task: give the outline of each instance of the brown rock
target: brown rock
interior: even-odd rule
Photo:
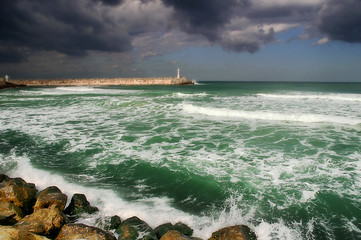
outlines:
[[[20,230],[27,231],[37,234],[39,234],[51,237],[56,236],[62,227],[66,222],[66,218],[64,214],[57,208],[53,207],[54,208],[41,209],[37,210],[32,214],[24,217],[21,221],[14,225],[14,227]]]
[[[18,229],[8,226],[0,226],[0,239],[5,240],[49,240],[49,239],[43,236],[40,236],[26,231],[22,231]]]
[[[175,230],[170,230],[172,231],[169,231],[160,238],[160,240],[200,240],[199,238],[195,238],[193,237],[187,236]]]
[[[22,210],[11,202],[0,201],[0,225],[12,225],[16,223],[21,220],[21,219],[24,215]]]
[[[10,180],[11,178],[4,174],[0,174],[0,188],[4,187],[1,185],[3,183],[4,184]]]
[[[122,222],[116,230],[115,232],[119,235],[118,240],[140,240],[138,239],[147,240],[156,240],[158,239],[154,231],[147,223],[135,216],[130,218],[129,218]]]
[[[82,224],[66,224],[68,225],[64,225],[56,239],[57,240],[76,240],[80,239],[99,240],[116,240],[116,239],[112,233],[103,230],[95,227],[89,226]]]
[[[38,197],[34,206],[34,210],[37,210],[42,208],[46,208],[53,207],[57,208],[61,211],[63,211],[67,202],[67,195],[63,194],[56,186],[51,186],[41,191]]]
[[[5,182],[5,183],[0,190],[0,201],[5,201],[14,203],[14,205],[19,207],[23,209],[25,213],[29,213],[32,211],[32,207],[35,201],[35,198],[37,191],[34,184],[26,183],[23,179],[19,178],[16,178],[6,181],[2,181],[2,185]]]
[[[255,234],[248,226],[242,225],[235,225],[237,226],[233,226],[221,229],[215,232],[214,232],[209,240],[231,240],[229,239],[236,240],[256,240],[257,238]]]
[[[179,222],[174,225],[170,223],[166,223],[159,226],[154,229],[154,231],[159,239],[166,233],[169,231],[174,230],[175,230],[187,236],[192,236],[193,232],[193,229],[192,229],[188,226],[187,225],[180,222]]]

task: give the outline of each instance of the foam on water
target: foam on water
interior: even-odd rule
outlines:
[[[361,188],[361,165],[360,148],[357,144],[361,141],[360,130],[360,102],[354,101],[333,100],[333,104],[314,98],[270,98],[253,94],[249,95],[223,97],[203,91],[178,93],[163,91],[150,96],[134,90],[95,89],[100,95],[90,96],[82,91],[61,97],[47,96],[52,94],[40,94],[36,107],[29,106],[21,107],[27,95],[23,95],[18,99],[5,96],[10,107],[1,107],[0,131],[24,134],[41,147],[45,145],[43,151],[55,144],[63,143],[58,153],[79,157],[83,172],[77,177],[78,172],[67,174],[59,168],[51,168],[51,155],[48,162],[42,157],[40,162],[29,150],[21,149],[25,154],[16,155],[22,147],[21,139],[10,155],[0,155],[0,168],[14,177],[22,177],[27,181],[36,183],[41,189],[51,185],[57,185],[69,196],[76,192],[85,193],[92,204],[98,206],[102,211],[100,216],[83,217],[82,222],[96,222],[96,218],[117,214],[124,219],[136,215],[155,227],[161,223],[182,221],[195,229],[195,235],[208,240],[212,232],[222,227],[238,224],[246,224],[255,229],[259,239],[312,239],[313,229],[317,224],[329,229],[328,218],[324,219],[316,214],[312,219],[293,221],[292,209],[296,206],[304,210],[311,211],[320,194],[328,191],[338,196],[346,196],[358,205]],[[179,210],[176,200],[165,192],[155,196],[146,193],[158,188],[147,181],[147,174],[134,179],[135,201],[125,201],[121,191],[114,190],[105,180],[113,177],[106,172],[92,173],[109,165],[114,168],[128,161],[135,162],[134,166],[142,165],[149,166],[148,170],[163,169],[170,177],[182,171],[213,186],[227,194],[224,205],[198,215]],[[183,202],[198,204],[195,196],[189,196]],[[350,229],[359,229],[353,221],[345,219]],[[60,89],[37,89],[41,91],[65,92]],[[33,92],[27,96],[30,100],[34,98]],[[38,169],[34,166],[42,167],[48,171]],[[14,92],[15,97],[20,92]]]
[[[303,100],[312,99],[326,100],[337,101],[344,101],[357,102],[361,102],[361,94],[310,94],[301,94],[297,92],[293,94],[268,94],[260,93],[256,95],[267,98],[292,99],[305,99]]]
[[[0,155],[0,166],[2,167],[10,161],[17,166],[7,173],[11,177],[22,177],[25,181],[35,183],[39,192],[49,186],[57,186],[61,189],[63,193],[69,196],[68,203],[69,204],[71,196],[76,193],[84,193],[91,204],[100,208],[100,214],[90,215],[86,215],[77,222],[88,224],[95,225],[99,218],[103,218],[109,216],[117,215],[124,219],[134,216],[138,216],[149,224],[154,228],[161,224],[168,222],[176,223],[177,222],[182,222],[187,224],[195,230],[194,235],[205,239],[209,238],[212,233],[220,228],[236,224],[247,224],[246,220],[242,217],[241,211],[234,204],[230,209],[224,210],[218,215],[214,216],[197,216],[185,213],[172,207],[172,200],[165,197],[160,198],[158,197],[139,199],[138,201],[130,202],[125,201],[111,190],[90,188],[69,182],[59,175],[35,168],[31,164],[29,159],[25,156],[17,156],[13,154],[7,157]]]
[[[94,91],[97,89],[90,87],[57,87],[54,89],[59,90],[65,91],[80,92],[85,92]]]
[[[184,93],[178,92],[172,95],[176,96],[174,97],[185,98],[200,97],[204,97],[208,95],[208,94],[204,92],[202,93],[191,93],[193,94],[187,93],[188,94]]]
[[[18,94],[25,96],[44,95],[56,95],[54,96],[61,95],[69,95],[80,94],[78,95],[93,94],[91,95],[100,94],[112,95],[123,94],[133,94],[142,93],[142,90],[138,90],[118,89],[110,89],[94,87],[60,87],[54,88],[43,87],[39,88],[31,88],[19,91]],[[7,92],[9,93],[5,93],[5,95],[12,95],[15,93],[11,93]]]
[[[356,125],[361,123],[361,119],[356,119],[339,116],[326,115],[316,114],[287,114],[274,112],[256,111],[251,111],[235,110],[224,108],[220,108],[202,107],[189,104],[183,104],[183,108],[186,113],[208,115],[208,116],[225,118],[238,119],[254,119],[268,121],[289,121],[293,122],[314,123],[332,123],[352,125]]]

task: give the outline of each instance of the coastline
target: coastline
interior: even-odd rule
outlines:
[[[27,182],[21,178],[12,178],[4,174],[0,174],[0,239],[29,239],[56,240],[85,239],[124,240],[138,239],[149,240],[203,240],[200,238],[193,236],[193,229],[181,222],[174,224],[169,222],[161,224],[155,228],[150,227],[146,222],[136,216],[125,219],[121,219],[118,215],[108,216],[98,222],[97,226],[87,225],[76,221],[84,215],[89,216],[100,211],[96,206],[92,206],[85,195],[81,193],[74,193],[69,204],[67,195],[60,189],[56,186],[49,186],[39,191],[38,187],[33,183]],[[257,240],[256,234],[246,225],[235,225],[220,229],[212,233],[212,235],[208,240]]]
[[[15,86],[115,86],[119,85],[122,86],[145,85],[191,85],[195,83],[184,77],[176,78],[178,77],[165,77],[163,78],[155,77],[153,78],[97,78],[75,79],[54,79],[56,80],[48,79],[24,80],[10,80],[6,82]]]

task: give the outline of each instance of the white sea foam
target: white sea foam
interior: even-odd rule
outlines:
[[[194,216],[173,208],[172,199],[164,196],[153,198],[145,198],[129,203],[112,190],[88,188],[65,180],[59,175],[34,168],[25,156],[1,156],[0,168],[7,170],[13,168],[12,160],[18,164],[18,169],[11,172],[12,176],[23,177],[28,181],[36,183],[41,189],[55,184],[70,196],[75,192],[85,193],[92,204],[98,206],[104,215],[118,215],[125,218],[137,215],[148,222],[154,227],[161,223],[183,221],[195,229],[195,235],[208,240],[212,232],[222,227],[245,223],[255,229],[260,239],[301,239],[305,231],[289,222],[285,223],[275,217],[271,221],[258,224],[267,213],[263,208],[267,203],[276,211],[285,211],[289,208],[298,204],[307,207],[322,189],[329,189],[341,196],[360,196],[361,178],[358,173],[361,168],[360,152],[349,153],[334,149],[341,145],[348,146],[360,141],[359,126],[351,126],[341,121],[360,119],[358,103],[342,102],[343,108],[337,103],[330,105],[325,101],[311,99],[305,104],[298,104],[304,100],[290,101],[276,98],[272,99],[254,96],[233,96],[208,99],[201,96],[185,96],[187,104],[172,103],[170,99],[171,92],[152,101],[142,95],[126,93],[118,96],[85,96],[79,91],[76,103],[55,106],[49,104],[35,108],[17,106],[15,97],[13,106],[1,109],[0,120],[0,130],[11,130],[25,134],[36,141],[40,140],[39,144],[66,142],[62,153],[82,152],[89,149],[102,149],[102,151],[82,160],[88,169],[105,164],[118,164],[128,158],[146,162],[157,167],[165,167],[173,171],[184,169],[191,173],[201,176],[209,176],[226,191],[240,188],[239,198],[212,216]],[[301,120],[290,120],[288,116],[313,116],[317,121],[322,117],[326,124],[296,124]],[[89,179],[89,184],[102,180],[84,174],[78,178],[71,176],[74,182],[83,177]],[[139,191],[152,187],[141,181],[136,183]],[[81,221],[95,222],[96,216],[84,217]],[[149,141],[155,137],[165,138],[165,141],[155,142]],[[122,136],[132,136],[135,140],[125,141]],[[179,142],[167,142],[174,137],[180,138]],[[314,224],[310,221],[302,224],[311,228]],[[242,190],[247,191],[247,198],[242,199]],[[254,219],[253,211],[257,211],[260,217]],[[317,223],[327,225],[322,219],[317,219]],[[312,239],[312,230],[308,235],[305,239]],[[43,96],[45,101],[56,97]],[[203,99],[207,105],[202,106]],[[167,100],[159,104],[163,98]],[[334,117],[342,116],[341,120]],[[161,119],[160,125],[156,119]],[[65,91],[53,89],[51,91]]]
[[[200,97],[204,97],[208,95],[208,94],[204,92],[200,93],[184,93],[178,92],[174,94],[172,94],[176,97],[181,98],[185,98]]]
[[[64,91],[79,92],[83,92],[96,91],[96,89],[92,87],[57,87],[54,89]]]
[[[271,121],[301,122],[306,123],[331,123],[352,125],[356,125],[361,123],[361,119],[343,117],[341,116],[324,115],[318,114],[289,114],[273,112],[263,111],[249,111],[235,110],[224,108],[201,107],[189,104],[183,104],[183,108],[186,113],[206,115],[214,117],[226,118],[235,119],[245,119]]]
[[[73,183],[68,182],[63,177],[44,170],[37,169],[32,166],[29,159],[25,156],[17,156],[13,153],[10,157],[5,158],[0,154],[0,166],[3,166],[4,162],[11,160],[17,167],[6,173],[11,177],[20,177],[29,182],[35,183],[38,190],[42,190],[49,186],[56,186],[60,188],[65,195],[69,196],[68,203],[69,204],[71,196],[76,193],[82,193],[86,195],[90,203],[100,209],[100,214],[90,215],[86,215],[78,222],[90,224],[95,224],[97,218],[101,217],[117,215],[124,219],[134,216],[138,216],[149,224],[154,228],[159,225],[168,222],[176,223],[180,221],[189,225],[195,230],[194,235],[206,239],[208,239],[212,233],[220,228],[237,224],[247,224],[240,209],[233,205],[227,210],[222,211],[219,216],[210,217],[204,216],[196,216],[183,212],[172,207],[172,200],[166,197],[158,197],[146,198],[130,202],[124,200],[111,190],[86,187]]]
[[[27,95],[31,96],[36,95],[72,95],[76,94],[80,95],[87,94],[104,94],[108,95],[129,94],[136,94],[144,92],[141,90],[132,90],[116,88],[112,88],[88,87],[59,87],[53,88],[49,87],[51,88],[34,88],[22,90],[20,90],[20,94],[23,95]]]
[[[361,102],[361,94],[302,94],[298,93],[292,94],[266,94],[260,93],[256,95],[259,96],[268,98],[289,99],[314,99],[329,100],[342,101]]]

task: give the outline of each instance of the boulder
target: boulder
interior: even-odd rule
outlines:
[[[32,206],[33,206],[35,202],[35,198],[37,191],[34,184],[28,183],[26,183],[23,179],[19,178],[15,178],[7,180],[6,181],[6,177],[3,176],[4,180],[2,182],[2,187],[0,190],[0,201],[5,201],[14,203],[14,205],[19,207],[23,210],[25,214],[33,212],[32,211]]]
[[[170,223],[166,223],[159,226],[154,229],[154,231],[159,239],[166,233],[171,230],[175,230],[179,232],[184,235],[188,236],[192,236],[193,232],[193,230],[185,224],[179,222],[174,225]]]
[[[7,240],[51,240],[47,238],[46,237],[37,235],[27,231],[23,231],[10,226],[0,226],[0,239]]]
[[[6,182],[8,182],[11,178],[4,174],[0,174],[0,188],[2,188]]]
[[[96,207],[91,206],[89,202],[87,200],[85,195],[83,194],[74,194],[69,205],[65,210],[64,213],[69,215],[71,216],[75,216],[80,215],[84,213],[88,213],[91,214],[100,210]]]
[[[59,234],[56,238],[56,240],[77,240],[81,239],[102,240],[116,240],[116,239],[112,233],[103,230],[95,227],[89,226],[82,224],[66,224],[68,225],[64,225]]]
[[[109,219],[106,220],[104,225],[104,229],[109,230],[114,230],[118,228],[121,223],[121,220],[119,216],[115,215],[113,216]]]
[[[227,227],[219,230],[213,233],[212,234],[211,238],[208,239],[210,240],[230,240],[228,239],[237,240],[255,240],[257,239],[256,235],[248,226],[242,225],[237,225],[235,226]]]
[[[170,230],[161,237],[160,240],[200,240],[199,238],[195,238],[193,237],[187,236],[175,230]]]
[[[146,240],[156,240],[159,238],[157,238],[155,233],[151,227],[145,222],[141,220],[137,217],[133,217],[123,221],[115,231],[119,236],[118,240],[135,240],[139,239]]]
[[[11,202],[0,201],[0,225],[12,225],[16,223],[21,220],[21,219],[24,215],[22,210]]]
[[[40,192],[37,198],[36,202],[34,206],[34,210],[37,210],[42,208],[46,208],[53,207],[57,208],[61,211],[63,211],[67,202],[67,195],[63,194],[56,186],[52,186],[47,188]]]
[[[54,207],[50,208],[39,209],[35,211],[30,215],[24,217],[21,221],[14,225],[14,227],[20,230],[27,231],[37,234],[48,236],[52,238],[56,236],[59,232],[62,227],[66,222],[66,217],[58,208]]]

